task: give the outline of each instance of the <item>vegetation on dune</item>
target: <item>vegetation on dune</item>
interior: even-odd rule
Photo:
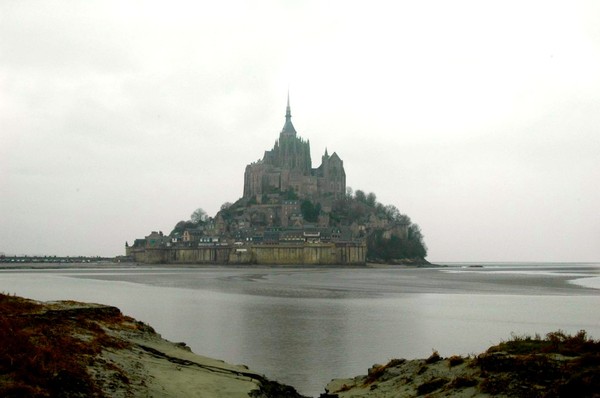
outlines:
[[[589,338],[584,330],[573,335],[560,331],[548,333],[545,337],[535,336],[514,336],[509,340],[491,347],[481,355],[465,357],[455,355],[444,359],[435,350],[428,359],[411,361],[394,359],[385,365],[374,365],[367,374],[341,386],[328,397],[335,397],[355,388],[372,390],[377,389],[382,397],[393,396],[402,387],[418,396],[452,396],[462,390],[470,389],[469,396],[482,393],[492,396],[520,397],[524,398],[561,397],[595,398],[600,396],[600,341]],[[390,389],[384,388],[382,383],[389,382],[394,388]]]
[[[9,296],[2,294],[0,298],[0,375],[0,395],[13,397],[30,396],[41,397],[58,395],[62,391],[97,396],[98,392],[91,387],[90,378],[79,356],[89,354],[92,349],[79,340],[73,339],[63,331],[60,324],[50,325],[37,322],[35,315],[39,314],[43,307],[27,300]]]
[[[518,397],[598,397],[600,389],[600,340],[593,340],[582,330],[572,336],[560,330],[546,334],[545,339],[538,336],[515,336],[510,340],[489,348],[487,352],[477,357],[476,363],[481,369],[483,374],[489,376],[481,383],[481,390],[489,394],[508,393]]]
[[[535,353],[558,354],[570,357],[582,355],[600,355],[600,342],[590,338],[585,330],[579,330],[574,336],[559,330],[557,331],[548,333],[543,339],[540,335],[530,336],[523,336],[513,335],[511,339],[489,348],[486,353],[503,352],[511,354],[528,354]]]
[[[126,343],[109,336],[104,329],[84,314],[73,313],[65,316],[51,306],[40,304],[30,300],[4,294],[0,294],[0,397],[99,397],[104,395],[92,380],[87,367],[92,365],[94,357],[106,348],[126,348]],[[103,317],[103,322],[118,324],[129,319],[121,315],[118,309],[116,313],[99,314]]]

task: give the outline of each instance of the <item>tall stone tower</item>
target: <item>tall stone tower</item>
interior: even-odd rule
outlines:
[[[291,120],[291,110],[288,92],[285,122],[278,139],[271,150],[265,152],[262,160],[251,164],[246,167],[244,178],[244,197],[251,197],[268,193],[284,192],[288,190],[294,190],[300,197],[313,198],[326,194],[337,196],[345,194],[345,173],[343,167],[343,163],[337,154],[329,156],[326,152],[322,159],[322,166],[313,170],[310,152],[310,142],[299,138]]]
[[[266,164],[270,164],[276,167],[301,174],[310,174],[311,168],[310,145],[309,141],[305,141],[298,136],[294,127],[291,121],[291,112],[288,93],[287,104],[285,118],[285,123],[280,133],[279,138],[275,143],[274,148],[270,151],[266,151],[263,160]]]
[[[289,91],[288,93],[286,110],[285,119],[285,123],[283,128],[281,132],[282,135],[287,135],[296,136],[296,132],[294,127],[291,121],[291,112],[289,96]]]

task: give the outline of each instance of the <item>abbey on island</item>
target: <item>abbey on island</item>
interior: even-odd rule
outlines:
[[[246,166],[244,176],[243,197],[224,208],[213,218],[208,217],[197,222],[181,221],[169,235],[154,231],[143,239],[136,239],[130,247],[126,242],[126,254],[132,261],[146,263],[250,264],[366,264],[366,244],[364,236],[356,225],[354,229],[331,224],[329,215],[336,200],[344,198],[346,194],[346,177],[342,159],[334,152],[330,156],[326,148],[318,168],[312,168],[310,142],[299,137],[292,123],[290,103],[288,94],[284,125],[272,149],[266,151],[261,159]]]

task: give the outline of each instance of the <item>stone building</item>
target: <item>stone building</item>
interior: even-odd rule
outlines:
[[[367,248],[365,239],[352,235],[350,228],[330,225],[330,214],[335,199],[346,195],[346,177],[342,160],[335,152],[330,156],[326,148],[318,168],[312,168],[310,142],[299,137],[291,121],[291,114],[288,95],[284,126],[273,148],[265,152],[262,159],[245,167],[243,199],[226,210],[220,211],[214,219],[209,219],[196,227],[177,232],[170,236],[165,236],[160,232],[153,232],[144,239],[136,239],[132,246],[126,245],[126,255],[136,262],[163,264],[284,264],[365,265]],[[306,203],[305,199],[310,199],[320,210],[316,221],[312,216],[309,224],[302,211]]]
[[[346,178],[342,160],[335,152],[329,156],[327,149],[321,159],[321,165],[317,168],[312,168],[312,164],[310,152],[310,142],[299,138],[291,121],[291,113],[288,96],[284,126],[273,148],[265,152],[262,159],[247,166],[244,175],[244,191],[243,195],[245,198],[260,197],[265,194],[292,190],[299,196],[303,198],[317,198],[327,196],[335,197],[344,195],[346,190]]]

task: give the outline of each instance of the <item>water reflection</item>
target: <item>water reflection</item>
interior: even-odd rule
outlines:
[[[255,359],[254,367],[260,369],[268,369],[275,379],[298,386],[303,386],[304,391],[322,391],[323,385],[321,375],[327,375],[338,365],[339,353],[347,352],[352,348],[348,346],[349,324],[348,306],[341,301],[327,301],[315,299],[299,300],[279,297],[274,304],[271,300],[255,300],[251,303],[247,303],[240,325],[244,330],[241,356]],[[255,356],[257,351],[261,352],[265,355]]]

